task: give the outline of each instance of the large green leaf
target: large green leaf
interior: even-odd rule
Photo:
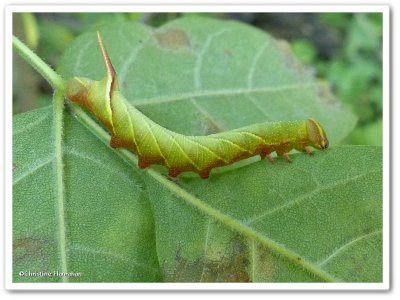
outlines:
[[[348,146],[332,149],[327,152],[317,154],[312,158],[300,154],[294,155],[294,163],[290,165],[282,161],[273,166],[268,166],[264,160],[239,169],[213,176],[210,180],[179,179],[179,189],[174,194],[165,182],[156,177],[146,177],[148,184],[156,221],[157,252],[165,281],[272,281],[279,282],[335,280],[349,282],[378,282],[382,280],[382,153],[379,147]]]
[[[53,276],[20,276],[19,272],[62,271],[62,262],[66,260],[68,272],[81,272],[80,277],[68,277],[69,281],[127,282],[134,281],[153,281],[160,280],[155,248],[153,221],[142,181],[135,170],[114,157],[113,153],[73,118],[67,115],[64,124],[64,133],[63,154],[65,178],[65,203],[57,203],[55,179],[57,171],[55,165],[52,109],[46,108],[16,116],[13,123],[13,261],[14,282],[39,281],[61,281],[63,277]]]
[[[60,266],[60,247],[65,247],[69,271],[82,272],[83,276],[69,280],[91,281],[305,281],[382,281],[382,172],[381,148],[348,146],[328,149],[311,157],[301,154],[293,155],[292,165],[280,160],[273,166],[261,161],[213,173],[208,181],[184,175],[173,182],[154,169],[140,171],[119,157],[116,151],[105,146],[73,117],[65,116],[63,152],[64,156],[66,200],[64,214],[60,213],[54,193],[53,141],[52,116],[48,109],[17,116],[14,122],[14,281],[50,280],[52,279],[19,277],[19,270],[52,270]],[[355,117],[318,84],[294,59],[288,50],[265,33],[239,23],[196,18],[184,18],[170,23],[156,30],[133,23],[120,24],[101,29],[106,44],[116,68],[123,93],[147,115],[164,126],[187,134],[204,134],[268,120],[315,118],[322,122],[332,143],[337,143],[349,133],[355,123]],[[94,32],[88,32],[79,37],[64,54],[59,70],[64,77],[83,76],[99,79],[105,75]],[[60,243],[60,219],[65,220],[66,243]]]

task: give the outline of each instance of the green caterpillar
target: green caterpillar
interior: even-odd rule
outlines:
[[[187,136],[169,130],[155,123],[130,104],[120,92],[115,71],[104,45],[99,32],[96,33],[105,63],[107,76],[98,82],[87,78],[75,77],[67,82],[66,95],[68,99],[88,109],[111,133],[110,145],[114,148],[123,147],[132,151],[139,156],[139,168],[145,168],[153,164],[158,164],[166,166],[171,177],[175,177],[186,171],[192,171],[197,173],[204,179],[208,178],[212,168],[228,165],[243,159],[258,155],[262,158],[266,157],[272,162],[271,152],[275,152],[291,162],[288,152],[294,149],[312,154],[308,146],[318,149],[324,149],[328,147],[328,140],[322,126],[314,119],[291,121],[269,122],[256,124],[225,132],[203,136]]]

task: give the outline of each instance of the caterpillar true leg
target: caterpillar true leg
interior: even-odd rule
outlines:
[[[285,159],[286,161],[291,163],[292,161],[292,160],[289,156],[289,154],[285,152],[285,153],[282,154],[282,155]]]
[[[313,154],[313,153],[310,149],[309,147],[304,147],[304,151],[310,156],[314,155]]]
[[[271,164],[275,164],[275,162],[270,154],[269,154],[265,156],[271,163]]]

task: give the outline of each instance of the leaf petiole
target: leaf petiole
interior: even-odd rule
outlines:
[[[15,36],[13,36],[13,46],[20,56],[26,61],[44,77],[55,90],[64,91],[64,82],[61,76],[58,74],[47,64],[27,46]]]

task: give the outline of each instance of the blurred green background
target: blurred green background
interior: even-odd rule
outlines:
[[[224,19],[235,19],[267,31],[275,37],[289,41],[296,56],[321,80],[329,83],[336,97],[351,108],[358,116],[358,124],[346,140],[346,144],[382,145],[382,14],[378,13],[238,13],[205,14],[201,16]],[[189,13],[44,13],[37,14],[25,13],[15,13],[13,20],[13,32],[33,49],[42,58],[55,68],[62,53],[77,35],[89,29],[93,29],[109,22],[135,21],[157,27],[171,20]],[[13,113],[16,114],[50,104],[52,93],[50,86],[25,62],[17,55],[13,55]]]

